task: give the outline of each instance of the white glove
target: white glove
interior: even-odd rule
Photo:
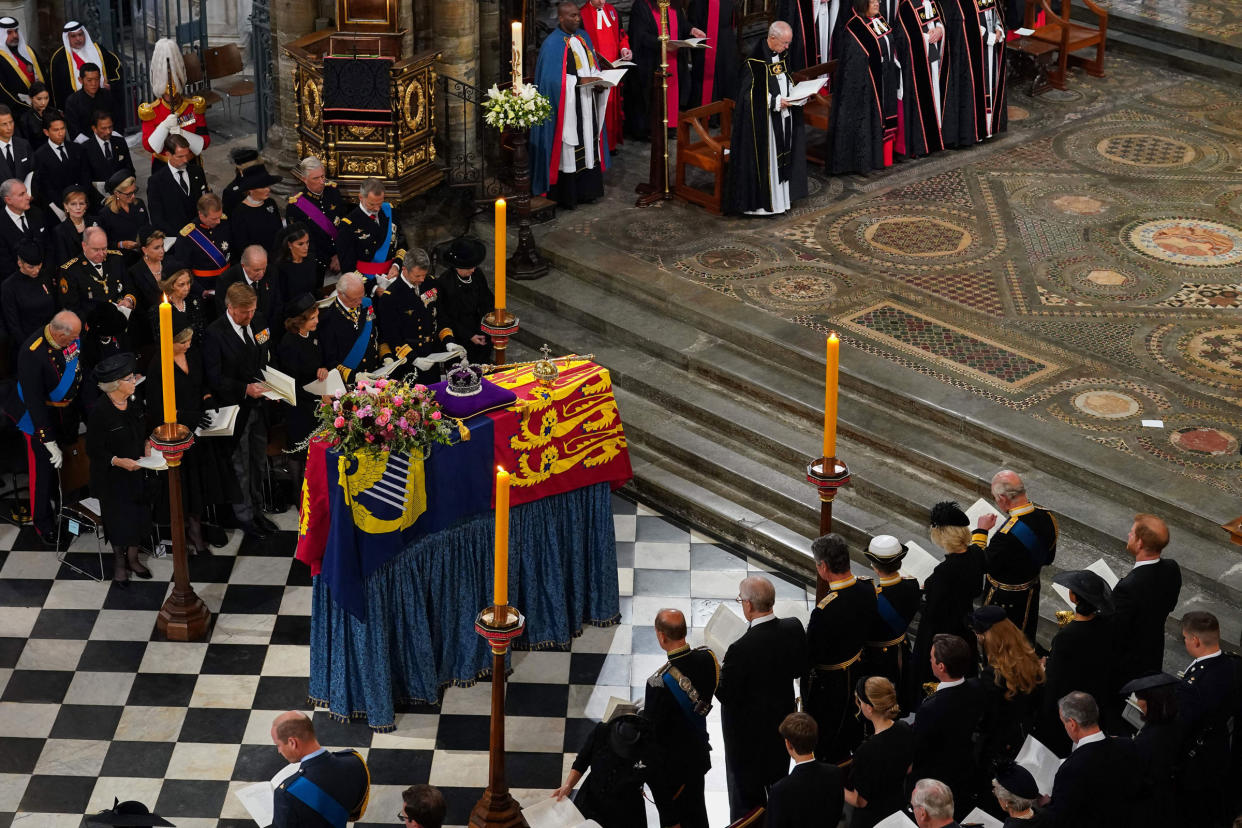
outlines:
[[[189,145],[191,150],[195,156],[201,155],[204,147],[204,139],[200,136],[193,132],[187,131],[177,131],[186,140]]]
[[[170,113],[160,124],[165,127],[171,131],[171,130],[179,125],[179,119],[177,115]]]
[[[467,351],[461,344],[454,342],[446,344],[446,352],[451,353],[458,353],[463,354]]]
[[[394,362],[394,358],[390,355],[384,357],[382,361],[383,365],[388,365]]]
[[[51,456],[51,463],[55,469],[61,468],[63,461],[63,457],[62,452],[58,445],[54,440],[43,444]]]
[[[431,359],[423,357],[425,358],[417,358],[414,360],[414,364],[417,369],[421,371],[430,371],[435,364]]]

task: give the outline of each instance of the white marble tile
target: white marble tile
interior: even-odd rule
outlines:
[[[471,787],[484,788],[488,783],[488,765],[489,757],[487,751],[458,751],[436,750],[434,753],[428,783],[440,787]]]
[[[209,644],[202,642],[165,642],[155,641],[147,645],[139,671],[145,673],[162,673],[197,674],[201,667]]]
[[[270,676],[304,677],[309,675],[310,665],[310,647],[303,645],[270,645],[260,675]]]
[[[561,718],[546,717],[506,716],[505,722],[506,734],[506,750],[510,751],[560,753],[563,748],[565,729],[565,720]]]
[[[292,558],[246,555],[239,555],[236,559],[228,583],[237,584],[264,585],[285,585],[288,579],[289,569],[292,563]]]
[[[12,813],[16,812],[24,793],[30,778],[30,774],[0,773],[0,812]]]
[[[83,823],[83,816],[76,814],[44,813],[34,813],[18,812],[14,817],[12,825],[21,828],[80,828]],[[178,828],[191,828],[185,825],[185,821],[178,819]]]
[[[277,616],[270,614],[248,613],[221,613],[217,617],[211,636],[211,643],[244,644],[266,645],[270,640]]]
[[[259,676],[221,675],[199,675],[190,702],[190,707],[249,709],[253,700],[259,681]]]
[[[445,714],[456,714],[477,715],[480,710],[490,710],[491,696],[491,682],[483,681],[468,687],[449,687],[446,691],[442,704],[441,712]]]
[[[9,524],[0,524],[0,549],[8,550],[12,548],[20,533],[20,528]]]
[[[176,742],[188,710],[183,707],[161,706],[131,706],[124,709],[113,739],[119,741]]]
[[[255,783],[246,781],[229,781],[228,790],[220,814],[221,819],[253,820],[249,813],[236,795],[238,791]]]
[[[225,583],[191,583],[194,591],[214,615],[219,613],[227,586]],[[221,550],[213,550],[213,554],[221,555]]]
[[[552,683],[565,684],[569,682],[571,654],[567,652],[533,651],[520,652],[512,652],[511,661],[513,672],[508,678],[508,682],[535,683]]]
[[[377,785],[373,784],[370,789],[366,810],[362,821],[369,823],[400,825],[396,820],[397,815],[402,812],[404,804],[402,797],[402,793],[407,786],[397,785]]]
[[[634,589],[634,572],[633,568],[618,568],[618,594],[621,596],[632,596]]]
[[[662,516],[662,514],[641,503],[636,503],[636,515],[645,516]]]
[[[396,729],[388,733],[375,733],[372,737],[371,748],[382,749],[434,750],[439,721],[439,716],[434,714],[396,714],[394,722]]]
[[[587,717],[596,720],[601,720],[610,699],[614,696],[623,699],[631,699],[631,689],[626,686],[594,685],[569,685],[567,716],[573,718]]]
[[[0,579],[54,579],[59,571],[61,565],[53,551],[42,550],[40,551],[10,551],[3,565],[0,569]]]
[[[735,599],[739,594],[740,583],[748,574],[744,571],[691,571],[691,596],[697,598]]]
[[[285,590],[279,611],[280,615],[311,615],[312,587],[288,586]]]
[[[12,668],[0,668],[0,695],[2,695],[13,672]]]
[[[43,775],[90,776],[97,776],[101,768],[109,746],[108,740],[47,739],[34,770],[34,774]]]
[[[75,670],[86,645],[86,640],[56,639],[36,639],[27,640],[16,666],[19,670],[53,670],[70,671]]]
[[[104,609],[100,611],[90,635],[91,640],[110,640],[143,641],[149,640],[156,624],[158,610],[144,611]]]
[[[64,699],[66,704],[80,704],[122,706],[126,703],[136,674],[114,672],[92,672],[82,671],[75,674]]]
[[[227,780],[231,775],[240,749],[238,745],[178,742],[174,747],[165,777],[169,779],[217,780]]]
[[[718,538],[705,534],[694,529],[690,529],[690,542],[695,543],[718,544],[721,542]]]
[[[0,614],[0,637],[28,638],[41,611],[41,607],[4,607]]]
[[[646,541],[634,543],[634,564],[635,568],[688,570],[690,566],[690,544],[680,542],[655,542]]]
[[[8,702],[0,702],[0,732],[4,737],[45,738],[49,735],[60,709],[60,704],[51,704]],[[4,809],[0,806],[0,811],[12,811],[16,808]]]
[[[58,580],[53,585],[43,605],[44,609],[82,609],[97,610],[102,608],[110,587],[110,582],[99,583],[89,580]]]
[[[690,596],[681,597],[665,596],[635,596],[632,600],[632,616],[636,625],[649,626],[653,624],[658,612],[663,609],[679,609],[687,619],[687,623],[691,623],[692,603]]]

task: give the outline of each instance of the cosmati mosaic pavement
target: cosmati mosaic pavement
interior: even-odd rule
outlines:
[[[626,147],[609,176],[610,192],[603,203],[561,215],[558,224],[756,307],[818,330],[838,329],[849,345],[1010,407],[1038,420],[1059,422],[1132,458],[1172,467],[1200,481],[1242,493],[1242,415],[1237,406],[1242,384],[1242,97],[1235,88],[1110,55],[1107,79],[1074,74],[1070,90],[1029,99],[1026,84],[1012,84],[1010,133],[986,145],[904,164],[870,177],[827,178],[813,173],[809,196],[791,213],[775,219],[718,218],[679,202],[649,210],[632,210],[632,180],[646,169],[644,145]],[[1164,429],[1143,427],[1144,419],[1162,419]]]
[[[1199,37],[1237,47],[1242,46],[1242,5],[1236,0],[1108,0],[1103,3],[1114,17],[1121,16],[1158,24]],[[1059,8],[1059,4],[1052,4],[1054,8]]]

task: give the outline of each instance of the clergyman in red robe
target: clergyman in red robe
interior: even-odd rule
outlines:
[[[632,56],[626,31],[622,27],[619,13],[612,4],[603,0],[590,0],[580,8],[581,27],[586,30],[598,55],[611,62],[619,60],[631,60]],[[622,143],[622,131],[623,117],[621,85],[611,90],[605,117],[605,124],[610,152],[615,152],[617,146]]]

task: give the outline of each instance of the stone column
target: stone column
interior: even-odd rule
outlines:
[[[432,27],[435,47],[442,53],[436,70],[439,74],[478,87],[480,83],[479,70],[479,6],[475,0],[440,0],[432,7]],[[459,97],[438,93],[440,110],[437,117],[437,131],[446,137],[450,155],[446,160],[451,170],[461,167],[464,158],[477,157],[476,110],[474,104],[467,104]]]
[[[509,78],[501,78],[501,66],[509,66],[508,56],[502,61],[500,41],[500,9],[502,4],[496,0],[482,0],[479,4],[479,26],[481,46],[480,61],[479,86],[486,88]]]
[[[297,162],[297,103],[293,88],[293,71],[295,64],[283,51],[280,46],[312,31],[318,9],[316,4],[298,0],[271,0],[271,27],[274,34],[272,90],[276,105],[276,118],[269,130],[264,155],[275,164],[288,167]]]

